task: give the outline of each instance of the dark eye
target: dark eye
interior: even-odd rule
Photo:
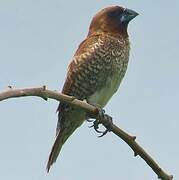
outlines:
[[[112,11],[107,14],[111,17],[120,17],[122,14],[122,10],[118,11],[120,10],[114,10],[116,11]]]

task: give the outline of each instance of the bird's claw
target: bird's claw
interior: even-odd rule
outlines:
[[[98,130],[99,128],[99,124],[101,124],[99,120],[95,120],[93,123],[93,126],[96,132],[99,133],[103,133],[103,131]]]
[[[99,136],[97,137],[102,137],[107,134],[107,133],[111,131],[112,123],[113,125],[112,117],[106,114],[105,113],[103,117],[106,121],[106,123],[102,125],[104,125],[106,129],[107,130],[103,131],[103,133]]]
[[[105,114],[105,111],[101,108],[97,107],[98,111],[98,116],[96,120],[94,121],[92,126],[90,126],[90,128],[93,127],[94,127],[94,128],[97,133],[101,133],[102,134],[97,137],[102,137],[108,133],[110,130],[111,132],[112,119],[109,115]],[[106,130],[102,131],[98,130],[99,128],[99,124],[103,124],[101,122],[101,119],[106,119],[106,126],[105,124]]]
[[[99,131],[98,128],[99,130],[99,126],[100,122],[98,120],[94,120],[96,121],[93,121],[93,125],[89,126],[89,128],[95,127],[94,128],[97,133],[103,133],[103,131]]]
[[[98,136],[99,138],[102,137],[108,133],[109,131],[107,128],[106,130],[102,132],[102,134]]]

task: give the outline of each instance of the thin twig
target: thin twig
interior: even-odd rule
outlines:
[[[6,99],[19,97],[30,96],[35,96],[40,97],[46,100],[49,98],[49,99],[53,99],[58,101],[62,101],[70,104],[71,105],[81,108],[88,113],[94,118],[98,118],[98,109],[95,107],[89,104],[84,101],[79,100],[72,96],[70,96],[60,93],[57,91],[53,91],[46,89],[46,86],[45,86],[34,88],[13,89],[10,85],[9,89],[5,91],[0,93],[0,101],[6,100]],[[136,137],[130,135],[118,127],[114,124],[110,124],[110,130],[128,144],[134,152],[135,156],[139,155],[153,170],[158,176],[159,179],[166,180],[172,180],[174,176],[170,175],[169,175],[160,168],[160,167],[148,153],[135,141]],[[104,119],[100,119],[100,122],[107,128],[109,128],[109,123],[107,119],[103,118]]]

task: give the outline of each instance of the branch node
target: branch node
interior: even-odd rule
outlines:
[[[42,97],[46,102],[48,99],[48,97],[42,96]]]
[[[7,86],[9,87],[7,88],[12,89],[12,86],[10,85]]]
[[[136,136],[131,136],[132,141],[135,141],[136,140]]]
[[[139,155],[135,150],[134,153],[134,157],[138,156]]]
[[[46,90],[46,86],[44,85],[42,86],[43,90]]]

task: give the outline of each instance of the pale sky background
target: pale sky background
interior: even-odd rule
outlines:
[[[179,63],[179,0],[154,0],[146,1],[142,0],[136,1],[122,0],[118,1],[112,0],[94,0],[86,1],[78,0],[74,1],[64,0],[0,0],[0,6],[0,90],[4,90],[9,85],[20,88],[24,87],[46,85],[51,89],[62,89],[68,64],[78,45],[86,36],[91,19],[97,11],[109,5],[122,5],[135,10],[141,14],[130,23],[129,30],[131,45],[131,55],[127,73],[121,85],[120,89],[105,108],[107,113],[113,117],[115,123],[133,135],[137,135],[137,140],[169,174],[173,174],[175,179],[179,179]],[[84,123],[66,143],[56,163],[48,175],[45,170],[47,159],[54,139],[57,117],[55,113],[58,102],[51,100],[46,102],[39,98],[31,97],[12,99],[0,103],[0,180],[76,180],[81,179],[90,180],[94,179],[151,180],[158,178],[140,157],[134,158],[131,149],[121,140],[111,133],[99,139],[93,129],[88,129],[89,123]]]

